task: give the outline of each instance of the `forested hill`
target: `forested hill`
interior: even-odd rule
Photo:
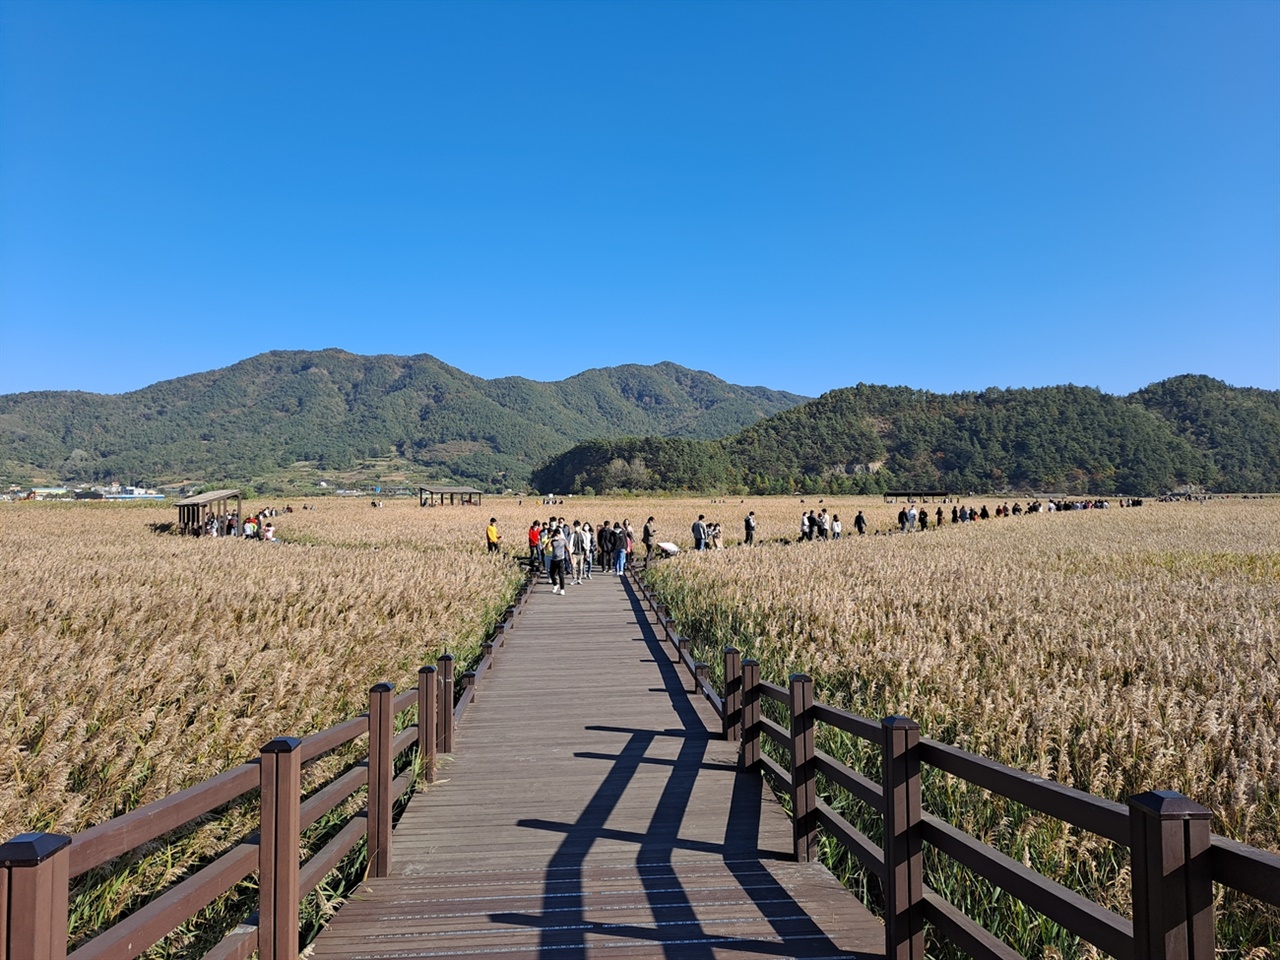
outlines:
[[[1257,492],[1280,490],[1280,392],[1237,388],[1204,376],[1179,376],[1124,397],[1075,386],[1000,390],[944,395],[902,387],[864,385],[832,391],[809,403],[778,413],[718,442],[695,443],[649,438],[586,443],[545,464],[532,478],[539,489],[559,491],[659,488],[718,489],[754,492],[877,492],[897,487],[967,491],[1035,490],[1044,492],[1152,495],[1189,483],[1224,491]]]
[[[632,434],[703,438],[721,437],[808,398],[758,387],[734,386],[710,374],[667,363],[596,368],[558,382],[537,382],[518,377],[484,380],[428,356],[358,356],[339,350],[268,352],[223,369],[178,378],[118,396],[71,392],[35,392],[0,396],[0,469],[11,482],[41,478],[68,482],[111,481],[152,484],[192,478],[218,484],[351,470],[376,457],[382,470],[412,471],[416,476],[450,475],[493,487],[523,485],[534,465],[586,438]]]

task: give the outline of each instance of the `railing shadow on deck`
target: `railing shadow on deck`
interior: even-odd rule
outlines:
[[[807,946],[841,957],[854,956],[838,948],[760,861],[778,854],[758,848],[762,793],[760,780],[733,766],[735,775],[723,843],[717,844],[681,839],[680,834],[699,772],[725,764],[707,757],[707,745],[723,736],[708,729],[633,587],[624,583],[649,656],[657,665],[679,727],[658,730],[592,725],[585,730],[614,733],[628,737],[616,754],[578,753],[575,758],[610,761],[612,766],[576,821],[569,825],[531,818],[517,821],[518,826],[564,834],[564,839],[546,869],[542,910],[537,915],[503,912],[488,915],[494,923],[543,929],[539,950],[562,960],[586,960],[589,937],[606,938],[621,946],[652,943],[656,954],[711,960],[719,950],[792,955],[783,942],[718,933],[699,917],[672,857],[677,850],[698,853],[724,861],[740,890],[780,938],[806,941]],[[593,845],[600,840],[635,844],[635,863],[654,925],[588,921],[584,870]],[[646,830],[627,833],[605,826],[628,787],[646,763],[671,768]],[[648,755],[657,741],[672,738],[680,740],[675,760]],[[679,942],[664,944],[677,929]]]
[[[1127,805],[1105,800],[920,736],[919,725],[905,716],[871,720],[814,701],[812,678],[794,673],[786,688],[760,680],[760,666],[731,647],[724,649],[723,691],[715,689],[708,664],[697,661],[662,604],[633,569],[630,585],[657,621],[657,628],[701,693],[721,718],[726,739],[741,739],[744,766],[769,777],[791,800],[795,859],[815,859],[820,832],[832,839],[878,880],[883,895],[887,955],[904,960],[924,960],[926,922],[937,937],[975,958],[1009,960],[1022,956],[923,883],[923,845],[927,844],[1106,953],[1122,960],[1213,960],[1215,947],[1214,883],[1280,908],[1280,856],[1209,833],[1210,810],[1173,791],[1151,791],[1131,797]],[[1118,915],[921,809],[921,766],[928,766],[1128,848],[1132,882],[1132,919]],[[882,755],[882,779],[878,783],[815,748],[815,727],[822,722],[875,746]],[[884,846],[878,846],[817,796],[818,776],[874,811],[883,826]],[[761,702],[772,701],[791,717],[787,728],[767,718]],[[790,762],[784,767],[761,748],[766,739]]]
[[[363,841],[368,855],[367,876],[384,876],[389,868],[393,808],[414,786],[418,776],[431,781],[438,755],[452,753],[455,728],[530,595],[529,581],[497,625],[493,639],[485,642],[475,668],[455,678],[453,656],[446,654],[418,671],[418,686],[396,695],[392,683],[380,683],[371,688],[368,712],[304,738],[279,737],[264,745],[258,758],[177,793],[71,836],[25,832],[0,846],[0,960],[91,960],[140,956],[256,872],[258,879],[258,909],[205,954],[214,960],[246,960],[256,952],[260,960],[297,957],[300,947],[300,903]],[[179,836],[236,804],[251,804],[254,791],[259,795],[259,829],[210,862],[196,868],[139,908],[68,951],[71,881],[95,870],[108,874],[121,859],[139,848]],[[303,767],[365,738],[368,748],[332,780],[313,785],[304,800],[301,783]],[[302,863],[302,834],[347,803],[364,787],[367,801],[340,825],[335,824],[323,846]],[[396,719],[415,707],[418,716],[396,733]]]

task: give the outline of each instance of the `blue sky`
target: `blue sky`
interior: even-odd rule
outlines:
[[[476,375],[558,379],[590,367],[669,359],[738,382],[812,394],[863,381],[943,391],[1074,382],[1121,394],[1178,373],[1205,373],[1238,385],[1280,389],[1280,3],[607,3],[91,3],[6,1],[0,8],[0,393],[52,388],[120,392],[276,349],[342,348],[358,353],[431,354]]]

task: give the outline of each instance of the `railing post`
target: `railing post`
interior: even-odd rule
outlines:
[[[742,665],[740,651],[732,646],[724,649],[724,679],[725,687],[723,733],[726,740],[735,741],[742,739]]]
[[[66,956],[68,933],[69,868],[71,837],[49,833],[22,833],[0,846],[0,960],[28,960],[36,957],[63,960]]]
[[[760,724],[760,669],[758,661],[751,659],[742,662],[743,688],[743,716],[742,753],[744,769],[753,770],[759,766],[761,729]]]
[[[463,692],[471,691],[470,703],[476,702],[476,672],[468,670],[462,676]]]
[[[439,721],[437,727],[439,753],[450,754],[453,750],[454,728],[454,657],[446,653],[437,660],[440,678],[440,695],[438,703],[438,711]]]
[[[1129,802],[1135,960],[1212,960],[1215,951],[1212,880],[1210,860],[1210,810],[1174,791],[1151,791],[1131,797]]]
[[[797,862],[811,862],[818,859],[818,837],[813,701],[813,680],[805,674],[793,674],[790,678],[791,722],[791,767],[794,853]]]
[[[263,746],[260,753],[259,926],[259,951],[261,960],[296,960],[299,948],[299,908],[301,769],[300,738],[278,737]]]
[[[700,661],[695,663],[694,670],[694,693],[702,693],[704,689],[704,684],[709,684],[709,665]]]
[[[490,659],[489,669],[496,667],[496,661],[493,656],[495,648],[493,641],[486,641],[481,644],[482,658],[487,657]]]
[[[384,877],[389,874],[391,853],[391,829],[393,766],[392,745],[394,684],[382,682],[370,688],[367,834],[368,877]]]
[[[911,719],[892,715],[881,722],[884,738],[882,784],[885,802],[884,849],[886,871],[885,900],[886,957],[890,960],[924,960],[922,855],[921,850],[921,793],[919,751],[919,725]]]
[[[437,668],[431,664],[420,668],[418,672],[418,749],[425,782],[433,782],[437,747]]]

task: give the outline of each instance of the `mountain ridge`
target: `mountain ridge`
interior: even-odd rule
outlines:
[[[706,488],[755,493],[875,493],[894,488],[945,489],[952,492],[1017,490],[1082,495],[1151,495],[1188,486],[1222,491],[1255,493],[1280,490],[1280,392],[1235,387],[1202,375],[1179,375],[1122,397],[1075,385],[937,393],[909,388],[860,384],[827,392],[818,398],[763,419],[728,437],[694,446],[654,437],[588,441],[541,465],[531,477],[539,488],[565,492],[683,488]]]
[[[225,367],[166,380],[123,394],[95,394],[82,391],[41,391],[0,395],[0,468],[12,478],[47,476],[70,482],[118,480],[157,482],[203,476],[244,482],[296,470],[296,464],[310,463],[320,473],[358,469],[361,460],[463,478],[497,487],[523,485],[535,463],[584,439],[627,432],[705,438],[720,436],[808,398],[762,387],[741,387],[673,363],[592,368],[558,381],[535,381],[523,377],[479,378],[429,355],[359,355],[333,348],[319,351],[267,351]]]
[[[762,387],[743,387],[672,362],[594,367],[554,382],[516,376],[482,379],[429,355],[359,355],[331,347],[320,351],[269,351],[214,370],[173,378],[121,394],[49,390],[0,395],[0,469],[8,480],[240,483],[264,490],[312,489],[323,478],[357,483],[447,477],[501,490],[534,484],[547,492],[620,489],[875,492],[889,485],[1147,494],[1184,484],[1243,492],[1280,490],[1280,392],[1233,386],[1203,375],[1179,374],[1122,397],[1075,385],[940,393],[862,383],[810,398]]]

